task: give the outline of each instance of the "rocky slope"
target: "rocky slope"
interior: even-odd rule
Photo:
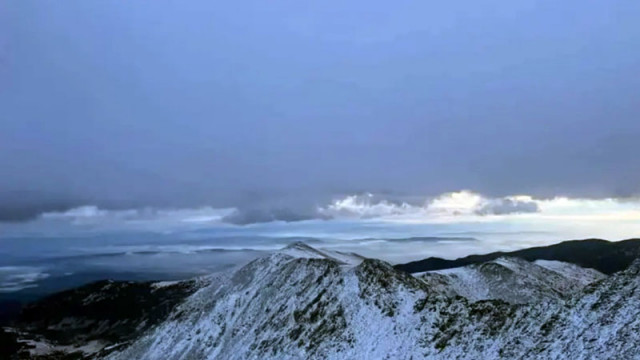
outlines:
[[[14,354],[11,358],[28,359],[77,359],[96,354],[105,349],[116,349],[117,345],[135,339],[148,330],[164,321],[175,306],[198,289],[211,283],[213,276],[198,279],[176,282],[131,282],[101,281],[50,296],[24,308],[17,319],[0,334],[0,350],[6,354]]]
[[[435,272],[413,276],[395,269],[387,263],[350,254],[314,249],[303,244],[295,244],[281,251],[257,260],[235,271],[228,272],[190,286],[167,311],[150,323],[148,316],[132,319],[132,324],[145,324],[97,352],[86,352],[79,357],[116,360],[147,359],[475,359],[640,359],[640,261],[635,262],[625,270],[608,277],[592,270],[554,261],[532,263],[519,259],[504,258],[459,269]],[[177,284],[154,284],[157,289],[171,288]],[[96,299],[87,293],[84,299]],[[117,328],[113,322],[108,328]],[[84,328],[90,334],[92,328]]]
[[[109,355],[108,359],[416,359],[566,358],[567,353],[573,358],[628,358],[638,353],[638,312],[640,308],[639,275],[640,262],[633,264],[628,270],[580,289],[585,283],[542,266],[511,259],[501,259],[477,270],[495,279],[514,276],[512,284],[525,288],[533,285],[531,301],[478,300],[472,296],[457,296],[444,287],[438,287],[394,269],[386,263],[371,259],[350,263],[320,256],[305,257],[305,251],[289,249],[250,264],[232,275],[225,282],[200,289],[177,308],[167,321],[123,350]],[[586,269],[594,280],[605,277]],[[500,294],[502,288],[489,287],[495,296]],[[548,292],[560,292],[564,296],[548,296]],[[534,269],[540,274],[522,273]],[[508,276],[504,268],[514,273]],[[545,276],[551,279],[540,283]]]

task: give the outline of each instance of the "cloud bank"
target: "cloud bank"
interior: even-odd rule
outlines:
[[[72,208],[64,211],[42,213],[35,221],[66,223],[81,226],[114,226],[147,227],[161,227],[166,228],[216,223],[220,223],[224,217],[232,213],[235,209],[218,209],[210,207],[171,209],[142,208],[138,209],[105,209],[92,205]]]
[[[288,222],[293,222],[316,219],[330,219],[330,216],[324,216],[320,213],[303,209],[297,211],[289,208],[249,208],[245,209],[237,209],[225,216],[221,219],[223,222],[238,225],[245,225],[259,223],[264,223],[277,221]]]
[[[476,211],[477,214],[482,215],[504,215],[518,213],[535,213],[540,211],[538,203],[534,201],[521,200],[512,198],[506,198],[502,199],[497,199],[491,200]]]
[[[109,209],[91,205],[70,208],[62,211],[47,211],[28,219],[25,223],[69,224],[75,226],[116,228],[121,227],[133,228],[166,229],[185,227],[205,227],[213,225],[228,226],[244,226],[254,224],[277,222],[285,223],[311,221],[348,221],[410,223],[415,224],[506,221],[512,219],[580,221],[619,220],[640,221],[640,199],[587,199],[560,197],[545,199],[539,199],[526,195],[519,195],[495,198],[489,197],[467,190],[442,194],[436,197],[426,198],[411,197],[405,198],[390,195],[363,193],[338,197],[321,205],[312,206],[288,205],[280,203],[276,206],[215,208],[210,206],[195,208],[153,208]]]
[[[525,213],[536,213],[540,210],[537,202],[528,197],[517,196],[501,198],[486,198],[479,194],[468,191],[446,193],[434,198],[425,200],[423,204],[412,204],[408,202],[394,202],[386,200],[376,200],[374,194],[354,195],[336,200],[327,206],[318,209],[319,213],[332,217],[344,217],[365,219],[372,218],[386,218],[398,220],[405,218],[431,220],[461,217],[520,214]]]

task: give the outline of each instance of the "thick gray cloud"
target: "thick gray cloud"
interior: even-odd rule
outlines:
[[[494,198],[517,193],[545,197],[557,195],[596,197],[634,195],[640,190],[640,120],[640,76],[640,2],[524,1],[491,0],[488,4],[469,0],[453,3],[361,1],[350,2],[332,1],[301,5],[295,1],[189,2],[47,2],[9,0],[1,4],[0,15],[0,218],[17,220],[31,217],[39,211],[77,205],[78,198],[87,204],[117,208],[148,206],[191,207],[205,205],[246,209],[299,208],[296,203],[323,204],[332,196],[359,191],[399,193],[422,198],[467,188]],[[291,214],[254,209],[232,221],[243,223],[245,218],[289,218]],[[7,193],[34,191],[44,195],[40,201],[2,201]]]
[[[80,199],[70,200],[70,197],[59,195],[55,196],[51,194],[46,194],[35,192],[17,191],[15,192],[7,192],[0,195],[0,222],[20,222],[34,219],[44,212],[59,211],[64,211],[82,203]]]

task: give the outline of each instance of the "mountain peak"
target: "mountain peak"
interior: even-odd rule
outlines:
[[[277,252],[278,254],[282,254],[298,258],[325,259],[337,262],[341,265],[355,266],[361,263],[366,258],[357,254],[324,249],[317,249],[303,242],[299,241],[290,244]]]
[[[302,241],[297,241],[290,244],[283,248],[284,249],[299,249],[310,250],[315,251],[316,249],[314,248]]]

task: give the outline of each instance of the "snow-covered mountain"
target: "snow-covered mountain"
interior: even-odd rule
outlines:
[[[640,261],[636,261],[627,269],[608,277],[596,271],[554,261],[530,262],[514,258],[502,258],[461,268],[432,272],[413,276],[395,269],[385,262],[352,254],[316,249],[297,243],[271,255],[258,259],[239,269],[191,283],[189,290],[173,309],[139,334],[102,342],[102,351],[86,351],[85,356],[113,360],[148,359],[528,359],[640,359]],[[152,292],[184,285],[171,283],[150,284]]]
[[[627,270],[608,278],[597,272],[556,263],[531,263],[518,259],[503,258],[477,266],[434,273],[438,277],[446,278],[450,286],[424,281],[425,275],[415,277],[396,270],[382,261],[355,257],[356,261],[338,261],[329,254],[299,244],[258,260],[229,275],[226,280],[203,288],[186,299],[165,322],[121,351],[110,355],[108,359],[404,359],[431,358],[435,359],[562,358],[631,358],[639,355],[640,325],[640,262],[636,262]]]
[[[560,261],[548,260],[535,260],[534,263],[559,274],[570,280],[574,280],[579,284],[586,285],[602,279],[606,277],[604,274],[594,269],[581,267],[573,264]]]
[[[431,289],[437,289],[451,296],[460,295],[472,301],[499,299],[511,303],[531,303],[546,300],[558,300],[566,298],[588,284],[607,277],[595,270],[581,268],[575,265],[556,261],[549,261],[539,260],[533,263],[517,258],[503,257],[488,262],[450,269],[433,271],[414,275],[426,282]]]
[[[366,258],[358,254],[330,250],[324,249],[316,249],[302,242],[296,242],[288,246],[278,252],[279,254],[288,255],[297,258],[323,259],[332,260],[343,266],[354,266],[359,264]]]

